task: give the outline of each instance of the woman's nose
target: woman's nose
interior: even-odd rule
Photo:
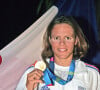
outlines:
[[[59,43],[61,44],[59,45],[64,45],[65,43],[65,42],[62,38]]]

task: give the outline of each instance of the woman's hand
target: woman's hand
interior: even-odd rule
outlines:
[[[42,75],[43,77],[43,72],[41,70],[37,69],[34,70],[27,75],[27,83],[26,84],[27,90],[34,90],[34,88],[36,88],[38,84],[39,83],[43,83],[43,81],[41,79]]]

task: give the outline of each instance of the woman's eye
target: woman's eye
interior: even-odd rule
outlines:
[[[64,39],[68,40],[71,40],[71,37],[67,37]]]
[[[59,37],[55,37],[54,40],[59,40]]]

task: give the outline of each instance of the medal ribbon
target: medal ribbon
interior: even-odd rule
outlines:
[[[54,81],[58,82],[59,84],[64,85],[70,81],[71,81],[74,75],[75,67],[75,62],[73,59],[71,62],[68,74],[67,80],[64,80],[60,78],[54,74],[54,57],[51,57],[50,59],[49,68],[47,68],[44,72],[44,76],[43,77],[44,81],[48,87],[49,86],[54,85]]]

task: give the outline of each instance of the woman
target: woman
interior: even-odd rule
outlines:
[[[42,57],[45,62],[47,66],[47,67],[43,73],[40,69],[35,69],[33,66],[28,69],[22,77],[16,89],[17,90],[36,90],[34,89],[43,90],[100,90],[100,77],[99,73],[95,67],[87,64],[80,60],[81,58],[85,56],[86,53],[89,46],[88,45],[85,37],[81,29],[78,24],[74,21],[72,17],[71,17],[59,16],[61,17],[56,17],[49,25],[44,35],[44,48],[42,53]]]

